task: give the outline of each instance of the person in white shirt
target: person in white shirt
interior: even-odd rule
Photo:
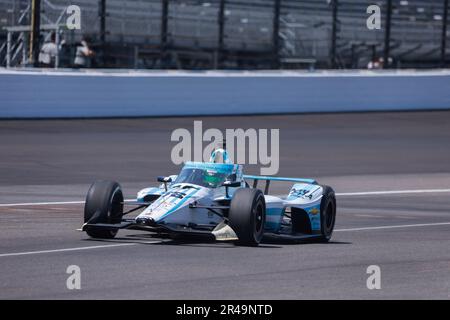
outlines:
[[[58,53],[58,48],[56,43],[55,42],[55,35],[53,32],[52,34],[49,42],[44,43],[41,49],[39,54],[38,61],[41,67],[54,67],[55,64],[56,56]]]
[[[89,60],[88,59],[94,55],[94,53],[89,47],[86,40],[84,39],[77,45],[76,50],[76,54],[74,62],[75,67],[80,68],[86,67],[90,66],[88,64]]]

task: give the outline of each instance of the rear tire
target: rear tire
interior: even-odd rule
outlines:
[[[320,208],[321,230],[321,235],[320,242],[328,242],[331,238],[334,228],[336,217],[336,203],[335,192],[331,187],[324,185],[323,188],[323,196],[321,202]]]
[[[235,191],[230,206],[228,217],[230,226],[236,233],[238,237],[236,244],[243,246],[257,246],[260,242],[264,233],[264,227],[266,215],[266,209],[264,196],[260,189],[240,188]]]
[[[120,186],[117,182],[111,181],[96,181],[91,186],[87,194],[84,213],[84,222],[92,224],[99,223],[120,223],[123,215],[123,194]],[[101,228],[92,227],[87,227],[86,232],[90,237],[97,238],[110,239],[115,237],[117,233],[117,230],[109,230]]]

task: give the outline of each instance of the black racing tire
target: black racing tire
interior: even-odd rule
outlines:
[[[102,223],[120,223],[123,215],[123,194],[120,186],[117,182],[103,180],[94,182],[90,187],[86,197],[84,213],[84,222],[89,224]],[[86,232],[90,237],[95,238],[111,239],[115,237],[117,233],[117,230],[109,230],[92,227],[87,227]]]
[[[321,202],[320,208],[321,230],[321,235],[320,242],[328,242],[331,238],[334,228],[336,217],[336,199],[334,190],[330,186],[323,185],[323,196]]]
[[[239,239],[235,243],[242,246],[258,246],[264,234],[264,227],[266,216],[266,207],[263,193],[259,189],[241,188],[236,190],[231,201],[228,216],[230,226],[235,232]]]

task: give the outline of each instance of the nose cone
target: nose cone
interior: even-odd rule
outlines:
[[[170,216],[177,215],[186,209],[187,209],[189,204],[203,197],[208,194],[208,189],[188,184],[182,184],[171,188],[163,195],[159,198],[140,214],[136,219],[136,221],[141,218],[152,218],[154,223],[158,223]]]

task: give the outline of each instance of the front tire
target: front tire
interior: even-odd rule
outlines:
[[[248,246],[257,246],[263,237],[266,214],[266,209],[264,195],[259,189],[242,188],[235,191],[231,202],[228,217],[230,226],[236,233],[238,237],[237,245]]]
[[[331,238],[334,228],[336,216],[336,203],[335,192],[331,187],[327,186],[323,186],[323,196],[321,202],[320,208],[321,230],[321,236],[320,240],[323,242],[328,242]]]
[[[89,224],[104,223],[120,223],[123,215],[123,194],[120,186],[117,182],[111,181],[96,181],[91,185],[86,198],[84,214],[84,222]],[[91,226],[86,229],[86,233],[91,237],[96,238],[110,239],[115,237],[117,233],[117,230],[110,230]]]

